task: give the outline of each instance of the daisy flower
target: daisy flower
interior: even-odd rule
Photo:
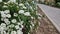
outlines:
[[[11,15],[9,14],[7,14],[6,17],[11,18]]]
[[[14,13],[13,16],[17,17],[19,15],[16,13]]]
[[[12,19],[11,21],[12,23],[16,23],[18,21],[16,19]]]
[[[24,10],[18,10],[20,11],[17,13],[22,14],[24,13]]]

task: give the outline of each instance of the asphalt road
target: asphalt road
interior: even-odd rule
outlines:
[[[50,20],[55,27],[56,27],[59,32],[60,32],[60,9],[52,7],[46,5],[40,4],[38,4],[39,8],[41,8],[41,9]]]

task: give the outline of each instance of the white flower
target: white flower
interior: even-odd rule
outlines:
[[[8,26],[10,23],[9,19],[5,18],[4,21]]]
[[[30,25],[31,30],[32,30],[32,26]]]
[[[6,31],[3,31],[4,34],[6,34]]]
[[[11,31],[11,34],[16,34],[16,31]]]
[[[60,2],[58,2],[56,3],[60,5]]]
[[[31,20],[31,25],[34,26],[34,24]]]
[[[7,8],[9,6],[4,5],[3,8]]]
[[[14,3],[17,5],[18,5],[18,3]],[[19,7],[18,6],[18,8],[19,8]]]
[[[24,15],[28,16],[32,16],[30,14],[30,12],[25,12]]]
[[[31,19],[33,19],[35,18],[31,16]]]
[[[9,21],[5,24],[9,25],[10,23],[10,21]]]
[[[18,10],[20,11],[17,13],[22,14],[24,13],[24,10]]]
[[[36,2],[32,1],[33,4]]]
[[[9,32],[7,32],[7,34],[11,33]]]
[[[15,28],[18,29],[19,29],[19,25],[16,25]]]
[[[3,30],[6,30],[6,24],[5,23],[1,23],[1,28],[2,26]]]
[[[9,19],[5,18],[4,21],[6,23],[8,23]]]
[[[10,27],[14,27],[16,25],[12,24],[11,23]]]
[[[21,25],[21,23],[19,22],[16,24]]]
[[[21,28],[24,28],[23,24],[22,26],[21,24]]]
[[[41,18],[42,17],[38,17],[39,21]]]
[[[7,14],[6,17],[11,18],[11,15],[9,14]]]
[[[3,1],[1,0],[0,0],[1,3]]]
[[[17,30],[17,34],[23,34],[23,32],[19,30]]]
[[[10,21],[13,23],[16,23],[17,21],[18,20],[14,19]]]
[[[12,2],[16,3],[16,0],[10,0],[10,2]]]
[[[34,24],[31,25],[34,26]]]
[[[6,14],[1,14],[2,19],[3,18],[6,18]]]
[[[5,12],[3,11],[0,12],[1,13],[1,17],[5,18],[6,16],[7,15],[3,13]]]
[[[7,14],[11,12],[9,10],[5,10],[4,13]]]
[[[5,17],[4,21],[8,26],[10,23],[10,21],[6,18]]]
[[[8,3],[12,2],[10,1],[6,2]]]
[[[5,23],[1,23],[1,27],[6,27],[6,24]]]
[[[19,6],[24,6],[24,4],[22,3],[20,3]]]
[[[36,15],[43,17],[42,16],[41,14],[36,12]]]
[[[17,17],[19,15],[16,13],[14,13],[14,16]]]
[[[28,9],[24,6],[23,7],[24,9]]]
[[[16,25],[12,24],[10,25],[8,25],[6,29],[8,30],[10,26],[11,29],[12,28]]]
[[[19,28],[20,31],[22,31],[22,28]]]
[[[0,31],[4,31],[4,27],[0,26]]]
[[[7,4],[5,1],[4,4]]]
[[[31,5],[30,8],[31,9],[33,9]]]
[[[6,28],[7,31],[9,28],[9,24]]]
[[[27,5],[30,5],[28,4],[30,3],[26,2]]]
[[[0,11],[1,14],[4,14],[4,11]]]

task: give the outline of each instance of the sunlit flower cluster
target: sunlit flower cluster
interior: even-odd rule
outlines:
[[[0,14],[1,14],[1,20],[2,22],[0,26],[0,32],[1,32],[1,34],[5,33],[4,34],[9,34],[9,31],[11,29],[11,34],[17,34],[17,33],[20,34],[20,33],[23,34],[22,29],[23,28],[23,25],[15,19],[12,19],[10,20],[10,18],[12,18],[12,17],[9,10],[5,10],[5,11],[0,11]],[[17,13],[14,13],[14,15],[12,16],[17,17],[18,15]],[[13,28],[15,28],[17,31],[14,31]],[[20,26],[22,26],[20,27]],[[15,24],[16,24],[16,25]],[[11,28],[12,28],[12,29]],[[6,32],[7,31],[7,32]],[[19,31],[19,32],[18,32]]]
[[[26,34],[30,34],[30,29],[34,29],[32,28],[35,27],[35,23],[33,23],[37,21],[33,21],[38,18],[35,18],[39,16],[37,15],[36,13],[37,9],[36,11],[37,7],[36,9],[37,6],[35,6],[35,2],[33,0],[31,1],[33,2],[29,1],[25,0],[27,1],[23,0],[25,1],[19,0],[20,1],[16,0],[0,0],[0,8],[1,6],[0,13],[0,34]],[[17,1],[18,1],[18,2],[17,3]],[[31,3],[30,4],[30,2],[31,2]],[[39,18],[40,18],[41,17],[39,17]],[[25,32],[26,33],[24,33],[24,32]]]

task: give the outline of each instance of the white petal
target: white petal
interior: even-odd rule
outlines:
[[[4,34],[6,34],[6,31],[4,31]]]
[[[11,15],[9,14],[7,14],[6,17],[11,18]]]
[[[4,21],[6,23],[8,23],[9,19],[5,18]]]
[[[23,34],[23,32],[19,30],[17,30],[17,34]]]
[[[3,18],[6,18],[6,14],[1,14],[2,19]]]
[[[19,25],[16,25],[15,28],[18,29],[19,29]]]
[[[20,11],[17,13],[22,14],[24,13],[24,10],[18,10]]]
[[[24,4],[22,3],[20,3],[19,6],[24,6]]]
[[[35,18],[31,16],[31,19],[33,19]]]
[[[14,19],[10,22],[15,23],[18,21],[15,19]]]
[[[21,25],[21,23],[19,22],[16,24]]]
[[[3,8],[7,8],[9,6],[5,6],[4,4]]]
[[[23,7],[24,9],[28,9],[24,6]]]
[[[10,0],[10,2],[12,2],[16,3],[16,0]]]
[[[11,34],[16,34],[16,31],[11,31]]]
[[[24,15],[28,16],[32,16],[30,14],[30,12],[25,12]]]
[[[16,13],[14,13],[14,16],[17,17],[19,15]]]
[[[9,10],[5,10],[4,13],[7,14],[11,12]]]
[[[6,27],[6,24],[5,23],[1,23],[1,27]]]
[[[1,11],[1,14],[4,14],[4,11]]]
[[[21,28],[24,28],[23,24],[22,26],[21,24]]]
[[[3,1],[1,0],[0,0],[1,3]]]

